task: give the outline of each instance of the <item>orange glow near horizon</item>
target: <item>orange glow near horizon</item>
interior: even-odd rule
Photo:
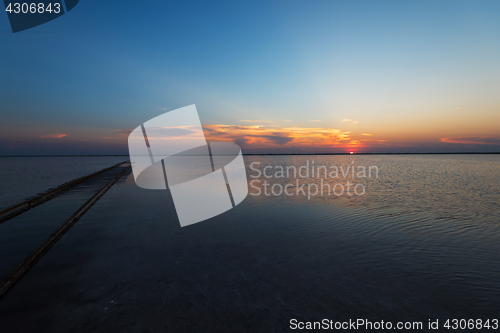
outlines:
[[[323,128],[299,127],[287,127],[281,128],[258,125],[222,125],[217,124],[203,126],[207,140],[232,141],[244,146],[251,146],[252,148],[275,147],[310,147],[319,148],[346,147],[359,146],[360,142],[349,137],[349,132],[343,132],[339,129]]]
[[[364,148],[368,149],[374,146],[387,146],[386,141],[365,136],[333,128],[317,127],[281,127],[274,125],[230,125],[213,124],[203,126],[207,141],[230,141],[239,144],[242,148],[261,149],[290,149],[299,151],[302,149],[311,150],[318,150],[327,152],[331,151],[348,153],[352,151],[354,154],[353,148]]]
[[[55,138],[59,139],[67,136],[67,134],[57,133],[54,134],[44,135],[41,136],[41,138]]]
[[[242,148],[269,151],[280,151],[339,152],[354,154],[358,152],[369,152],[384,149],[399,150],[426,145],[430,147],[438,145],[451,144],[500,145],[500,137],[439,137],[428,135],[417,136],[412,133],[401,133],[397,135],[393,132],[385,133],[384,137],[380,138],[381,134],[366,133],[366,129],[356,132],[344,131],[335,128],[319,127],[280,127],[274,122],[265,123],[261,122],[257,125],[233,125],[213,124],[203,126],[207,141],[230,141],[239,144]]]

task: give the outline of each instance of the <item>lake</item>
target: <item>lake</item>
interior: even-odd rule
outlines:
[[[0,302],[0,325],[8,332],[128,331],[132,332],[157,331],[288,331],[293,319],[299,322],[330,320],[341,322],[360,319],[375,322],[422,322],[426,332],[429,320],[438,320],[441,326],[449,319],[498,319],[500,302],[500,155],[423,155],[259,156],[244,156],[249,182],[249,195],[239,206],[213,218],[181,229],[169,191],[138,189],[130,173],[119,181]],[[31,192],[30,183],[15,179],[25,194]],[[22,177],[44,177],[41,170],[33,169]],[[310,171],[307,178],[292,173],[302,166]],[[371,178],[358,172],[373,166]],[[289,175],[282,177],[279,171],[288,167]],[[347,192],[347,182],[351,183],[350,196]],[[63,163],[53,161],[64,171]],[[316,168],[312,178],[313,161]]]
[[[77,178],[85,176],[128,159],[126,156],[77,156],[71,157],[67,156],[47,157],[39,156],[41,157],[0,157],[0,182],[2,185],[0,188],[0,210],[23,201],[40,193],[63,184]]]

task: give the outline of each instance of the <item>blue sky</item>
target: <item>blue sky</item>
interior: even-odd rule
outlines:
[[[500,151],[500,1],[299,1],[225,2],[105,1],[81,0],[77,7],[62,17],[35,28],[14,34],[10,30],[7,15],[0,15],[0,155],[78,153],[126,153],[126,131],[164,112],[196,103],[203,125],[241,125],[241,132],[226,133],[227,140],[249,133],[249,126],[259,126],[263,138],[270,135],[285,136],[295,139],[247,142],[246,151],[311,151],[339,152],[353,147],[361,151]],[[322,142],[303,139],[316,128],[336,130],[348,136]],[[282,147],[275,142],[287,142]]]

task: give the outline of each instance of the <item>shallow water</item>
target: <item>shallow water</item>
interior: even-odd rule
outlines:
[[[23,201],[44,191],[58,186],[77,178],[85,176],[128,159],[126,156],[62,156],[58,157],[0,157],[0,210]]]
[[[496,319],[500,308],[500,191],[500,159],[498,155],[407,155],[401,156],[245,156],[249,177],[257,173],[249,167],[254,162],[260,162],[261,166],[294,165],[298,167],[314,160],[315,165],[376,165],[379,169],[379,178],[350,178],[352,182],[365,184],[365,195],[270,196],[249,196],[237,207],[217,217],[183,228],[179,226],[169,191],[140,189],[136,186],[131,175],[114,186],[0,303],[0,322],[8,332],[129,331],[286,331],[292,318],[302,321],[365,319],[391,321],[422,321],[426,326],[428,319]],[[284,185],[297,180],[273,177],[266,180]],[[321,178],[298,179],[309,184],[321,184]],[[329,178],[331,184],[347,182],[342,178]]]

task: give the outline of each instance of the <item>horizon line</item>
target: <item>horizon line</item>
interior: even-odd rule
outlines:
[[[263,155],[280,155],[284,156],[289,155],[458,155],[477,154],[475,155],[484,154],[500,154],[500,152],[421,152],[423,153],[415,152],[397,152],[387,153],[365,152],[355,153],[345,152],[343,153],[242,153],[242,155],[254,156]],[[0,155],[0,157],[95,157],[130,156],[127,154],[93,154],[71,155],[60,154],[62,155],[49,154],[51,155]]]

